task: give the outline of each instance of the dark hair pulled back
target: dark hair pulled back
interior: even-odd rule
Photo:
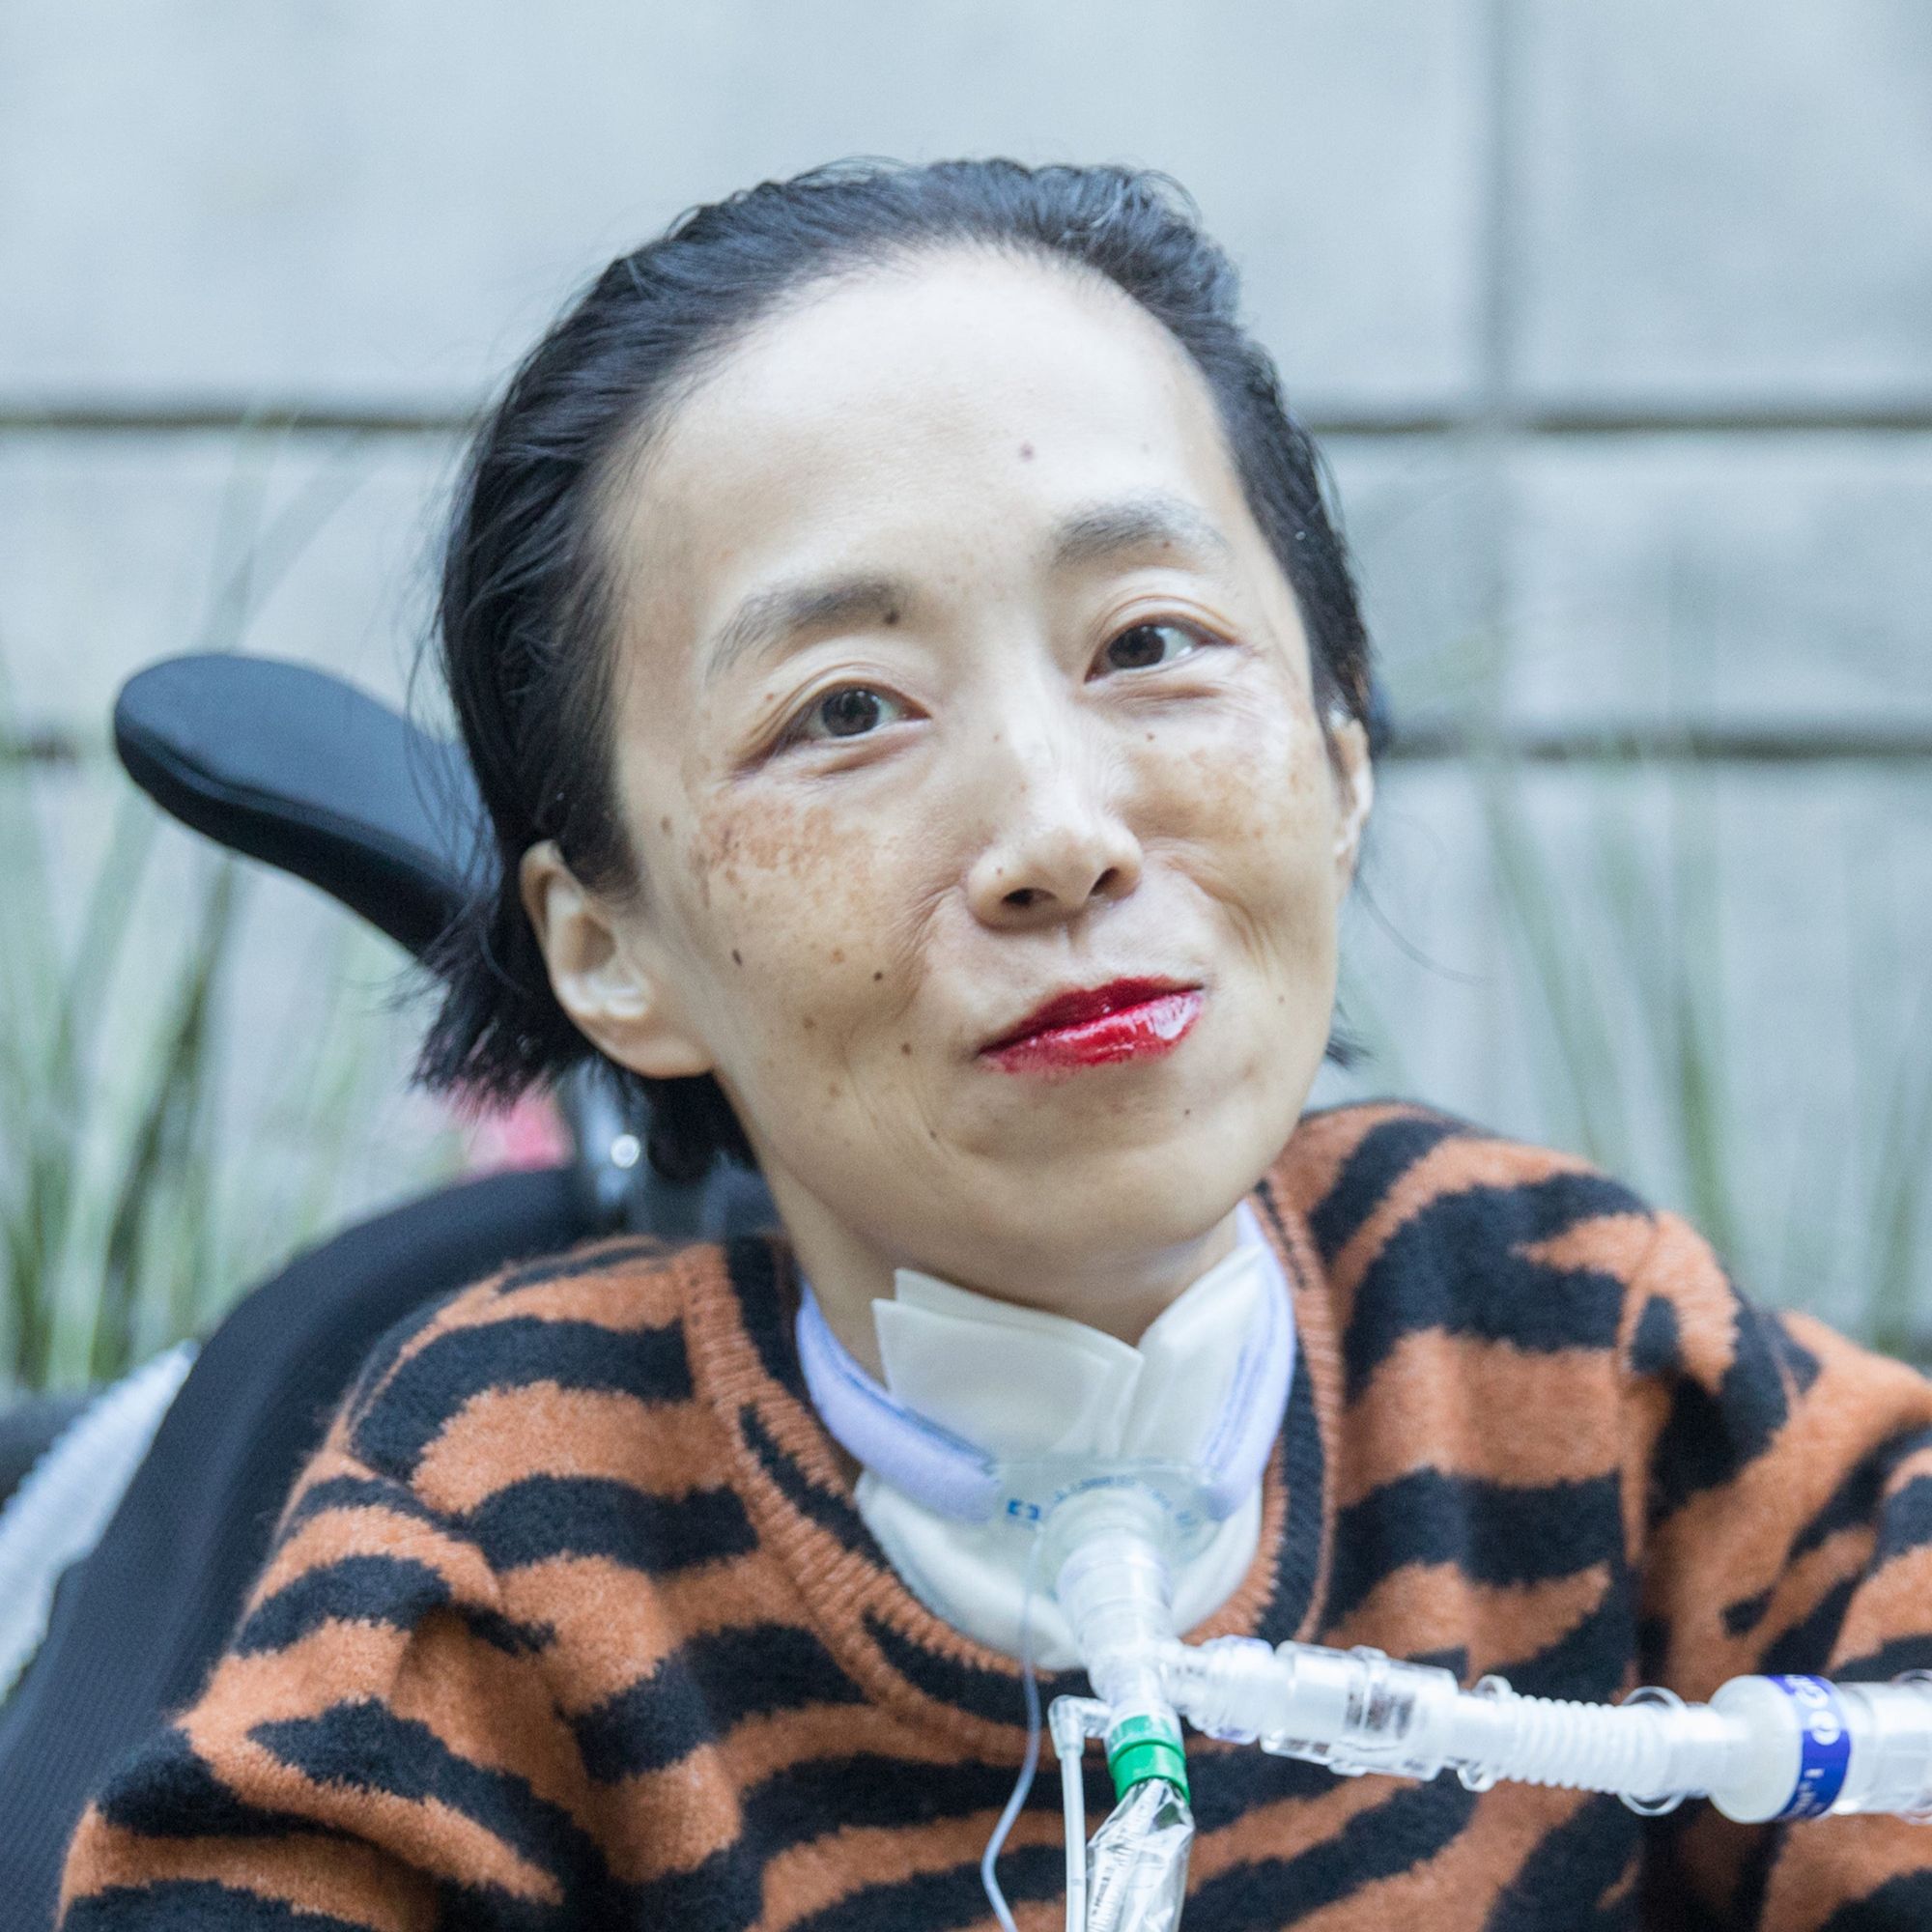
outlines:
[[[1166,327],[1197,364],[1215,401],[1249,506],[1296,596],[1311,643],[1318,707],[1369,721],[1369,650],[1344,544],[1324,505],[1318,452],[1284,405],[1272,361],[1236,320],[1237,276],[1167,178],[1119,167],[1037,167],[991,159],[929,164],[838,163],[687,212],[659,239],[613,262],[530,352],[474,439],[459,485],[443,563],[438,619],[440,660],[489,821],[474,894],[429,957],[445,989],[417,1067],[427,1085],[500,1101],[597,1055],[559,1007],[519,893],[518,863],[531,844],[554,838],[570,868],[590,889],[625,893],[640,884],[619,807],[611,738],[612,570],[598,542],[600,494],[616,468],[668,414],[679,391],[780,302],[810,284],[910,252],[976,245],[1060,262],[1110,280]],[[670,1179],[696,1179],[720,1152],[750,1166],[752,1150],[721,1089],[710,1076],[664,1080],[619,1075],[649,1105],[648,1157]]]

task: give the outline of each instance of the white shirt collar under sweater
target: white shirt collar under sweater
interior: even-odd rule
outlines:
[[[914,1270],[895,1271],[895,1299],[871,1304],[887,1387],[898,1403],[1000,1460],[1039,1455],[1084,1455],[1194,1462],[1223,1414],[1236,1363],[1255,1324],[1265,1317],[1264,1295],[1278,1295],[1292,1324],[1292,1300],[1279,1264],[1246,1201],[1238,1205],[1236,1248],[1189,1286],[1132,1346],[1078,1321],[994,1299]],[[1017,1657],[1029,1541],[999,1524],[972,1525],[926,1508],[867,1467],[856,1487],[859,1511],[897,1572],[927,1607],[964,1634]],[[1258,1485],[1175,1577],[1176,1628],[1183,1633],[1218,1610],[1245,1575],[1260,1539],[1261,1492]],[[1048,1578],[1038,1578],[1031,1609],[1032,1651],[1045,1670],[1078,1663]]]

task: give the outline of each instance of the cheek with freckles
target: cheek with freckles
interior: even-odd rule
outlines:
[[[713,801],[700,814],[685,860],[691,887],[693,949],[706,961],[715,989],[717,1049],[741,1085],[792,1087],[814,1080],[813,1099],[842,1098],[846,1070],[873,1034],[889,1027],[908,997],[903,951],[893,944],[885,911],[893,902],[891,847],[858,834],[828,807],[765,796]]]
[[[1163,796],[1161,829],[1192,848],[1213,881],[1256,914],[1276,901],[1306,901],[1312,893],[1325,907],[1336,826],[1335,785],[1325,745],[1306,700],[1259,693],[1252,701],[1228,705],[1202,729],[1159,755],[1158,781]]]

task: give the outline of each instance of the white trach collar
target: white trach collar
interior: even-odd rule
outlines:
[[[1287,1280],[1249,1202],[1237,1206],[1237,1247],[1185,1289],[1133,1347],[1078,1321],[980,1295],[912,1269],[895,1270],[894,1299],[872,1302],[886,1383],[869,1376],[831,1332],[809,1283],[803,1285],[796,1335],[807,1387],[831,1435],[862,1464],[860,1510],[907,1581],[942,1616],[996,1646],[1014,1651],[1022,1552],[1009,1528],[1038,1515],[1028,1471],[1040,1458],[1094,1473],[1153,1462],[1192,1468],[1203,1512],[1214,1526],[1207,1548],[1177,1577],[1177,1609],[1194,1622],[1213,1612],[1244,1572],[1258,1540],[1260,1480],[1280,1429],[1293,1365],[1295,1326]],[[1050,1605],[1041,1625],[1040,1662],[1054,1662]]]

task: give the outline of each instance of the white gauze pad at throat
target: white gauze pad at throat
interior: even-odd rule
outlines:
[[[1235,1435],[1270,1443],[1279,1427],[1293,1348],[1292,1300],[1280,1265],[1246,1201],[1238,1205],[1236,1248],[1186,1288],[1133,1346],[1073,1320],[994,1299],[913,1269],[896,1270],[894,1298],[871,1304],[885,1378],[882,1396],[906,1415],[906,1434],[932,1427],[996,1464],[1042,1455],[1092,1462],[1094,1475],[1127,1461],[1207,1465]],[[1019,1655],[1021,1609],[1032,1540],[1002,1520],[971,1521],[911,1494],[894,1482],[891,1430],[867,1438],[856,1494],[861,1515],[902,1578],[928,1608],[965,1634],[1011,1656]],[[1218,1610],[1245,1575],[1259,1545],[1262,1458],[1248,1457],[1239,1498],[1174,1575],[1176,1628],[1184,1632]],[[829,1336],[812,1301],[808,1379],[836,1436],[853,1386],[871,1380]],[[1058,1670],[1078,1662],[1048,1578],[1037,1577],[1030,1614],[1032,1651],[1041,1667]],[[825,1367],[828,1342],[840,1359],[834,1377]]]

